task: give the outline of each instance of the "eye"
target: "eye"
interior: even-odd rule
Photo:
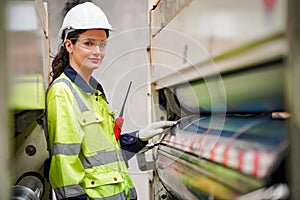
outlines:
[[[101,41],[99,45],[99,46],[103,48],[106,47],[107,42],[105,41]]]
[[[95,46],[95,42],[91,40],[87,40],[83,42],[84,45],[90,47]]]

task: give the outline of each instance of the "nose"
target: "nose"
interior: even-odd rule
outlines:
[[[100,53],[105,50],[99,46],[101,45],[96,45],[96,46],[93,51],[95,53]]]

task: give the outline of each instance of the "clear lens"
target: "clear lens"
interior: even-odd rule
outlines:
[[[75,38],[72,40],[77,40],[78,45],[84,48],[89,50],[93,50],[98,46],[100,50],[100,51],[104,51],[106,47],[107,43],[107,41],[101,41],[90,38]]]

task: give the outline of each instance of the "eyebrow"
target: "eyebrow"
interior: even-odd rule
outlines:
[[[87,37],[80,37],[80,36],[77,38],[86,39],[98,41],[107,41],[107,39],[100,39],[98,40],[93,38]]]

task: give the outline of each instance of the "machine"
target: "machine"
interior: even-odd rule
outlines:
[[[152,121],[165,120],[178,120],[177,125],[169,130],[161,137],[154,140],[138,157],[140,169],[145,171],[149,170],[152,176],[151,180],[152,199],[295,199],[299,198],[295,183],[298,182],[293,170],[300,163],[294,157],[296,141],[290,142],[299,132],[299,125],[291,99],[299,95],[290,96],[294,81],[291,75],[296,70],[294,53],[298,50],[294,47],[295,21],[294,6],[298,5],[293,1],[260,0],[250,1],[238,1],[234,0],[218,1],[187,0],[181,1],[161,0],[149,4],[150,41],[149,46],[150,78],[151,82],[149,104]]]
[[[45,193],[47,191],[47,178],[45,173],[44,164],[49,157],[43,123],[43,116],[45,108],[45,94],[49,81],[49,34],[47,4],[40,0],[34,0],[30,1],[7,1],[5,4],[5,31],[6,39],[5,48],[7,76],[8,92],[8,110],[11,116],[10,121],[10,134],[14,140],[11,143],[11,158],[10,175],[12,188],[10,193],[11,199],[21,199],[32,200],[49,199]],[[1,199],[8,199],[1,194]]]

